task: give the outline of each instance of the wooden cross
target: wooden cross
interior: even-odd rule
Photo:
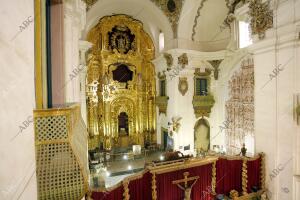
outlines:
[[[200,176],[191,177],[187,177],[189,176],[189,172],[184,172],[183,174],[184,178],[179,180],[172,181],[172,184],[176,184],[180,189],[184,190],[185,196],[184,195],[184,200],[191,200],[191,192],[192,188],[197,181],[199,177]],[[190,185],[188,185],[188,181],[189,182],[192,181],[194,182]],[[184,183],[184,185],[181,185],[181,183]]]

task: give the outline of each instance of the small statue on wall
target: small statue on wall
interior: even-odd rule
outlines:
[[[241,155],[242,153],[242,156],[246,156],[247,150],[246,146],[245,148],[245,143],[243,143],[241,150],[241,152],[237,155]]]
[[[172,127],[170,127],[171,131],[170,130],[171,134],[174,132],[178,133],[180,126],[181,128],[180,120],[183,118],[181,117],[172,117],[172,123],[168,122],[168,125]]]

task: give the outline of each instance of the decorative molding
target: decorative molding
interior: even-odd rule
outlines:
[[[183,96],[185,95],[188,90],[188,84],[187,77],[179,77],[178,89],[179,91],[182,95]]]
[[[178,25],[179,19],[184,2],[184,0],[151,0],[152,2],[156,4],[156,6],[160,8],[167,17],[171,25],[173,32],[174,38],[177,38]]]
[[[197,10],[197,13],[194,19],[194,22],[192,30],[192,34],[191,38],[193,42],[194,41],[196,33],[196,28],[198,23],[198,19],[200,16],[200,12],[203,7],[204,7],[204,3],[208,0],[201,0],[201,2]]]
[[[161,79],[166,79],[166,75],[165,72],[158,72],[157,75],[158,79],[163,80]]]
[[[86,7],[87,11],[99,0],[82,0],[86,3]]]
[[[220,69],[219,70],[220,63],[224,60],[222,59],[220,60],[214,60],[208,61],[212,66],[214,69],[214,79],[217,80],[218,80],[219,73]]]
[[[229,99],[225,102],[226,116],[226,121],[228,121],[228,127],[226,130],[226,149],[229,154],[235,154],[239,153],[243,143],[245,143],[245,136],[249,136],[254,137],[254,67],[252,58],[248,58],[242,62],[242,67],[237,71],[233,74],[228,84],[229,86]]]
[[[159,109],[159,114],[162,113],[163,113],[167,114],[167,110],[168,102],[169,97],[167,96],[156,96],[156,100],[155,103],[156,105]]]
[[[249,2],[249,0],[225,0],[226,4],[226,6],[228,9],[228,14],[225,20],[224,21],[225,24],[229,25],[231,21],[229,18],[231,18],[235,12],[235,10],[241,7],[245,4]]]
[[[173,59],[172,54],[166,53],[163,54],[163,55],[166,61],[167,65],[167,70],[170,70],[173,64]]]
[[[250,23],[252,34],[258,34],[259,39],[264,39],[266,30],[267,30],[273,27],[273,12],[270,8],[270,0],[264,2],[261,0],[251,0],[249,6],[249,14],[251,18],[251,22]]]
[[[181,67],[183,70],[187,64],[188,66],[188,58],[186,53],[184,53],[178,57],[178,63]]]

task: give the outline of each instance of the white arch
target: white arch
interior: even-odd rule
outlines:
[[[135,19],[140,20],[143,24],[144,29],[150,36],[155,46],[156,52],[158,52],[159,46],[158,41],[159,43],[159,33],[160,29],[164,33],[166,40],[173,38],[173,33],[168,19],[160,9],[152,2],[148,0],[147,1],[137,0],[121,0],[123,1],[117,0],[100,0],[95,3],[87,13],[86,26],[83,33],[83,38],[86,38],[88,31],[95,26],[102,17],[111,15],[116,14],[125,14],[131,16]]]

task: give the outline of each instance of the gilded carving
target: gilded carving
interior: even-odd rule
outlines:
[[[212,183],[211,181],[212,189],[212,194],[215,195],[216,193],[216,162],[217,161],[213,162],[212,167]]]
[[[243,189],[242,193],[243,195],[247,195],[247,185],[248,181],[247,166],[247,159],[243,159],[242,170],[242,191]]]
[[[135,39],[135,35],[131,33],[130,29],[127,27],[123,25],[118,25],[114,27],[110,33],[109,31],[109,46],[114,52],[115,50],[118,51],[120,53],[125,54],[130,50],[135,50],[135,43],[134,45]]]
[[[193,105],[195,115],[197,118],[200,117],[205,116],[209,117],[210,113],[211,113],[211,109],[213,106],[215,102],[213,95],[210,92],[210,81],[211,69],[205,68],[205,72],[201,72],[199,68],[196,68],[194,75],[195,75],[194,80],[195,78],[194,94],[192,103]],[[205,94],[201,95],[196,95],[196,80],[197,78],[206,79],[207,81],[207,91],[205,91]]]
[[[183,95],[181,96],[184,96],[188,90],[188,86],[187,77],[179,77],[179,81],[178,88],[179,92]]]
[[[94,44],[88,55],[87,86],[87,90],[88,124],[90,135],[94,137],[98,137],[98,140],[92,140],[102,142],[104,148],[108,150],[117,147],[126,147],[133,144],[139,144],[143,146],[145,141],[152,142],[156,141],[155,104],[155,69],[151,61],[154,57],[154,46],[150,37],[143,29],[142,23],[126,15],[115,15],[101,18],[96,26],[89,31],[88,36],[88,41]],[[119,116],[126,116],[126,134],[120,134],[124,132],[124,128],[121,129],[119,125]]]
[[[131,199],[130,198],[129,191],[129,181],[125,180],[127,181],[123,181],[123,186],[124,190],[123,195],[124,198],[122,199],[127,200]]]
[[[157,189],[156,182],[156,175],[154,171],[152,174],[152,182],[151,182],[152,184],[151,189],[152,187],[152,200],[157,200],[157,192],[156,187]]]
[[[259,39],[263,39],[265,36],[265,31],[273,27],[273,12],[274,11],[270,10],[270,1],[263,2],[262,0],[251,0],[249,6],[249,14],[251,18],[251,22],[250,23],[252,34],[258,34],[259,38]]]
[[[261,160],[260,171],[260,181],[261,187],[264,191],[266,188],[266,166],[265,159],[265,155],[264,153],[260,153]]]

